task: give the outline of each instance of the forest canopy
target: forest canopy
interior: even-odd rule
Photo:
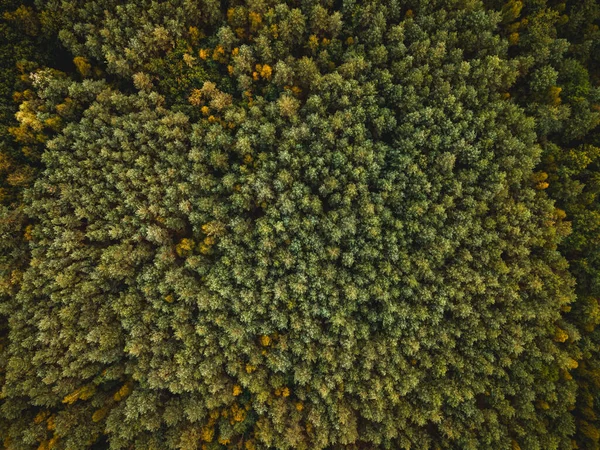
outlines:
[[[597,0],[171,0],[165,1],[4,0],[0,1],[0,283],[0,436],[4,449],[86,449],[477,449],[520,450],[600,449],[600,12]]]

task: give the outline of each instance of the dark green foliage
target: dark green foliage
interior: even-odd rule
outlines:
[[[2,433],[7,448],[215,449],[219,448],[558,449],[594,447],[597,372],[598,204],[597,82],[591,74],[597,64],[594,1],[564,7],[580,24],[565,22],[559,7],[540,1],[483,2],[458,0],[366,1],[133,2],[37,1],[39,25],[47,35],[57,34],[74,59],[72,68],[32,70],[12,135],[18,146],[39,157],[42,170],[25,184],[20,207],[3,212],[2,233],[19,243],[20,270],[3,261],[14,280],[1,305],[10,327],[3,358]],[[572,235],[563,211],[547,198],[546,187],[572,222]]]
[[[580,360],[578,369],[573,373],[579,385],[577,408],[575,412],[578,428],[575,439],[580,448],[600,449],[600,420],[597,416],[599,404],[600,374],[599,357],[600,337],[596,328],[600,321],[600,309],[598,302],[600,295],[600,203],[599,199],[600,179],[599,152],[600,98],[598,62],[600,41],[599,23],[600,8],[595,0],[558,2],[525,0],[519,15],[506,24],[505,33],[517,33],[519,37],[512,50],[519,60],[531,62],[522,64],[521,80],[513,91],[515,97],[537,120],[538,138],[544,150],[540,171],[535,178],[565,212],[572,225],[572,234],[562,243],[560,250],[568,259],[571,271],[577,280],[577,299],[564,319],[581,333],[579,340],[568,332],[569,341],[573,346],[573,352]]]
[[[23,214],[21,196],[23,189],[31,183],[36,172],[38,159],[30,147],[22,146],[10,133],[11,127],[18,125],[14,116],[20,106],[15,100],[21,99],[27,94],[14,92],[26,89],[27,71],[35,69],[44,60],[43,52],[47,45],[47,39],[41,35],[38,17],[30,2],[3,0],[0,4],[0,191],[0,385],[4,385],[4,378],[6,366],[5,350],[8,343],[8,318],[12,304],[11,298],[18,290],[23,270],[27,267],[28,260],[27,241],[27,217]],[[0,437],[6,434],[5,421],[0,421]]]

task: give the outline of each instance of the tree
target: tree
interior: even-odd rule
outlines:
[[[600,236],[596,223],[600,206],[598,198],[598,148],[600,144],[598,129],[600,123],[597,51],[599,43],[598,20],[600,16],[600,9],[595,1],[567,2],[524,1],[506,3],[501,11],[506,11],[509,5],[520,3],[524,8],[504,23],[503,33],[518,36],[513,43],[514,56],[522,61],[521,81],[512,89],[512,95],[537,121],[538,140],[543,148],[543,157],[536,176],[544,178],[540,187],[547,190],[550,196],[565,213],[572,226],[573,233],[559,247],[569,261],[570,269],[577,281],[577,301],[565,311],[564,318],[560,326],[571,329],[559,339],[569,340],[580,366],[572,373],[579,386],[577,407],[574,413],[578,427],[575,437],[578,447],[594,449],[600,448],[600,422],[597,417],[599,379],[597,362],[600,337],[596,328],[600,321],[598,313],[598,244]]]

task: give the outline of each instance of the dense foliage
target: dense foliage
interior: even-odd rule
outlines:
[[[530,1],[510,2],[510,8],[504,7],[503,33],[509,36],[514,56],[522,62],[521,80],[514,86],[513,93],[516,99],[537,122],[537,135],[545,153],[535,177],[564,211],[572,225],[572,232],[561,245],[561,251],[569,261],[571,270],[577,281],[577,299],[564,319],[576,326],[582,338],[576,341],[574,355],[579,361],[579,369],[573,372],[579,386],[576,416],[578,426],[576,437],[581,448],[600,449],[600,425],[598,393],[600,389],[600,334],[596,327],[600,322],[600,208],[600,136],[598,127],[600,116],[600,33],[598,26],[600,7],[595,1],[581,0],[562,2]],[[575,343],[574,334],[563,339]],[[518,3],[523,9],[515,8]]]
[[[0,314],[2,318],[0,436],[8,449],[286,449],[357,448],[422,449],[600,449],[600,308],[600,88],[600,8],[595,0],[349,0],[149,1],[2,1],[1,87],[0,160],[1,201]]]

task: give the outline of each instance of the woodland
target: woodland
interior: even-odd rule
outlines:
[[[225,449],[600,450],[600,0],[0,0],[0,447],[11,450],[210,450]]]

